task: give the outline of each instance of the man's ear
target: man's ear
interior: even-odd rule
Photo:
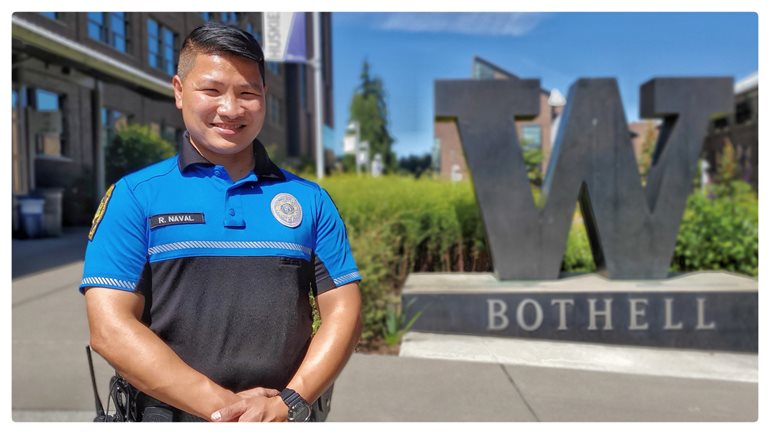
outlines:
[[[182,98],[183,88],[181,79],[179,75],[175,75],[172,79],[172,83],[174,90],[175,101],[177,109],[182,109]]]

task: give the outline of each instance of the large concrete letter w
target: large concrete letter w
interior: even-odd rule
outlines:
[[[542,208],[534,204],[513,118],[535,116],[539,110],[539,80],[485,80],[437,81],[435,87],[435,113],[438,118],[455,118],[491,248],[496,276],[500,279],[554,279],[558,277],[575,203],[579,201],[597,266],[612,279],[653,279],[667,276],[680,222],[697,168],[697,162],[711,114],[732,111],[732,78],[658,78],[641,86],[641,116],[663,118],[662,125],[645,187],[641,183],[619,94],[615,79],[579,79],[571,88],[544,182]]]

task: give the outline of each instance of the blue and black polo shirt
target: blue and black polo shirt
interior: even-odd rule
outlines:
[[[145,298],[144,322],[188,364],[222,386],[236,392],[259,386],[283,389],[302,362],[311,338],[312,312],[308,296],[311,289],[316,295],[361,278],[350,250],[345,227],[328,193],[317,185],[276,167],[258,141],[254,142],[255,169],[244,178],[233,182],[223,166],[212,164],[200,155],[185,136],[178,155],[128,175],[110,187],[98,210],[89,237],[83,277],[79,290],[94,286],[141,292]]]

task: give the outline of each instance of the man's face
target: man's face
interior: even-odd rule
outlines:
[[[265,116],[265,96],[266,90],[257,64],[250,60],[230,55],[216,55],[198,54],[191,69],[183,80],[178,76],[174,76],[173,81],[177,108],[182,110],[183,119],[193,144],[203,153],[209,152],[222,155],[234,155],[247,149],[262,129]]]

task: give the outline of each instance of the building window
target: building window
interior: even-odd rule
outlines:
[[[541,145],[541,127],[538,125],[526,125],[522,126],[521,141],[520,145],[525,148],[539,148]]]
[[[59,13],[57,12],[40,12],[39,14],[50,19],[54,20],[58,20],[59,18]]]
[[[267,68],[272,74],[276,75],[280,75],[280,63],[278,62],[265,62]]]
[[[259,43],[260,47],[263,45],[262,35],[260,32],[256,32],[252,23],[247,21],[246,26],[246,31],[253,36],[258,43]]]
[[[282,107],[281,100],[273,95],[268,94],[267,99],[267,114],[269,122],[274,125],[280,126],[282,121]]]
[[[122,52],[127,52],[129,41],[127,37],[128,33],[128,27],[127,16],[122,12],[88,12],[88,33],[89,37],[109,45]]]
[[[177,143],[178,130],[172,126],[165,125],[160,128],[160,136],[165,140],[172,144],[172,145],[176,145]]]
[[[205,22],[213,21],[217,21],[223,24],[228,25],[237,26],[238,22],[238,12],[201,12],[200,15]]]
[[[102,106],[101,111],[101,116],[102,132],[101,143],[102,147],[106,148],[111,144],[115,137],[118,130],[129,123],[129,116],[119,111],[110,109]]]
[[[712,122],[712,126],[715,131],[720,131],[728,127],[728,120],[725,116],[714,119]]]
[[[162,70],[169,75],[174,75],[176,63],[178,56],[177,45],[178,36],[169,29],[150,18],[148,21],[148,47],[149,63],[151,67]]]
[[[222,24],[236,26],[238,23],[238,13],[236,12],[220,12],[219,15],[219,19]]]
[[[484,64],[479,62],[475,62],[473,66],[473,78],[478,80],[487,79],[491,79],[495,78],[493,69]]]
[[[29,89],[29,102],[32,110],[29,114],[28,125],[36,143],[34,143],[36,155],[41,156],[61,157],[66,154],[66,128],[64,104],[65,96],[43,89]]]
[[[741,124],[749,122],[751,119],[751,108],[748,101],[742,101],[736,105],[735,116],[735,120],[736,124]]]

